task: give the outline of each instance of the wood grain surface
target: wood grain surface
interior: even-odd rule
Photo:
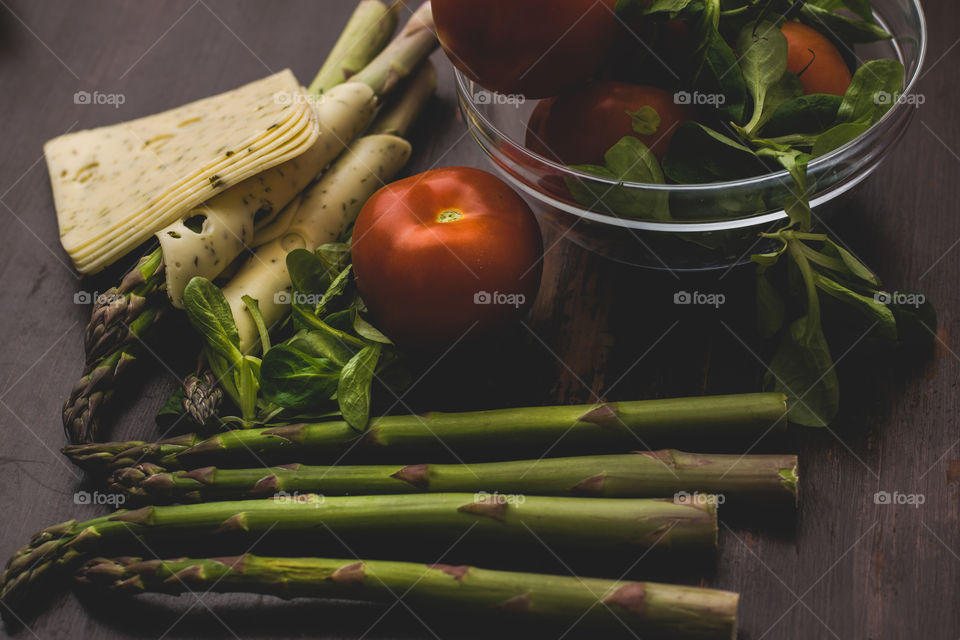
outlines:
[[[717,560],[635,569],[632,573],[741,591],[741,639],[953,639],[960,636],[960,518],[958,514],[960,463],[958,321],[960,249],[960,121],[957,117],[960,5],[942,0],[927,0],[931,48],[920,90],[927,98],[903,143],[831,223],[832,229],[877,271],[891,290],[920,289],[938,306],[941,327],[935,352],[918,358],[868,356],[855,349],[841,358],[843,412],[832,429],[791,429],[785,437],[759,443],[753,451],[797,452],[801,457],[801,502],[797,515],[772,509],[723,515]],[[42,151],[43,141],[67,131],[131,119],[225,90],[289,66],[304,81],[312,77],[351,11],[353,0],[2,0],[0,11],[0,94],[2,98],[0,173],[0,472],[0,556],[6,558],[43,525],[104,512],[108,507],[74,504],[83,478],[57,451],[64,442],[59,410],[82,366],[81,330],[90,309],[74,301],[76,292],[107,289],[123,266],[92,279],[78,279],[60,245]],[[752,276],[748,267],[725,276],[657,273],[610,263],[562,240],[546,256],[543,289],[527,322],[494,344],[457,348],[418,384],[397,410],[462,409],[758,390],[767,348],[751,332]],[[196,637],[453,638],[465,636],[475,623],[450,614],[428,622],[401,603],[391,607],[236,596],[147,597],[122,602],[65,590],[50,594],[51,608],[14,635],[24,638],[192,638]],[[488,166],[458,116],[449,63],[439,53],[440,91],[412,137],[416,151],[409,173],[446,165]],[[192,363],[193,343],[181,324],[173,323],[164,338],[178,345],[147,364],[148,381],[129,387],[111,435],[154,439],[153,415]],[[492,565],[528,560],[552,571],[619,576],[634,559],[611,566],[592,563],[596,550],[556,557],[488,547],[479,557],[454,549],[443,560]],[[727,303],[717,312],[676,307],[671,296],[680,289],[726,293]],[[122,106],[74,104],[75,91],[123,94]],[[919,506],[874,504],[878,490],[924,496]],[[434,549],[424,561],[437,561],[443,549]]]

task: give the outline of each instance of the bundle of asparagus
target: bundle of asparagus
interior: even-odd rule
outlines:
[[[585,453],[623,451],[665,442],[676,446],[705,441],[755,441],[773,428],[785,428],[786,398],[780,393],[751,394],[613,402],[590,405],[547,406],[458,413],[435,413],[374,418],[362,435],[341,421],[230,431],[207,437],[189,434],[154,443],[133,441],[66,446],[62,451],[72,462],[94,474],[103,475],[124,467],[150,462],[168,471],[214,465],[221,467],[242,467],[266,462],[276,464],[337,459],[347,452],[354,456],[387,457],[398,463],[455,453],[462,460],[492,459],[545,455],[557,444]]]
[[[487,616],[498,614],[551,626],[564,633],[579,624],[596,631],[621,632],[625,629],[641,638],[731,639],[736,637],[738,597],[737,593],[697,587],[485,570],[474,567],[363,560],[264,557],[249,555],[206,559],[146,560],[126,557],[93,559],[83,566],[76,577],[80,582],[122,593],[250,592],[284,597],[319,597],[392,603],[400,593],[408,604]]]

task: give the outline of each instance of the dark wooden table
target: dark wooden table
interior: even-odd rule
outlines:
[[[950,639],[960,636],[960,515],[957,508],[960,455],[956,389],[960,366],[956,343],[960,230],[958,83],[960,6],[953,2],[927,0],[931,51],[920,89],[927,99],[905,141],[834,222],[834,230],[874,267],[892,290],[921,289],[938,305],[941,326],[935,350],[917,363],[853,351],[840,360],[844,407],[832,429],[791,429],[786,437],[760,443],[756,450],[793,451],[801,455],[801,505],[795,516],[773,510],[722,519],[718,561],[666,572],[668,578],[741,591],[741,638]],[[64,441],[58,412],[81,367],[81,331],[89,309],[74,302],[76,292],[106,289],[118,271],[79,281],[60,246],[41,144],[62,132],[134,118],[233,87],[288,66],[302,79],[311,78],[352,8],[352,0],[229,1],[5,0],[0,15],[0,94],[3,98],[0,174],[0,337],[0,423],[3,427],[0,556],[7,557],[43,525],[103,512],[107,507],[74,504],[81,477],[57,452]],[[634,269],[604,261],[565,241],[547,253],[543,288],[528,323],[495,344],[456,350],[406,400],[412,409],[459,409],[757,390],[765,346],[750,332],[751,270],[742,268],[721,279],[715,274],[683,276]],[[382,607],[230,596],[144,598],[132,603],[57,593],[50,611],[28,622],[20,637],[366,637],[459,637],[456,623],[426,628],[402,606]],[[438,53],[441,80],[439,96],[413,137],[416,151],[409,172],[450,164],[486,165],[457,114],[449,64]],[[122,404],[113,436],[154,438],[153,415],[191,364],[188,349],[172,350],[149,366],[156,372]],[[696,289],[725,292],[729,302],[718,312],[678,313],[672,292]],[[123,106],[74,104],[76,91],[123,94]],[[877,491],[922,495],[921,506],[875,505]]]

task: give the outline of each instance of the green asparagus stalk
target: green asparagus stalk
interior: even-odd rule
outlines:
[[[581,454],[614,452],[667,444],[678,446],[712,440],[753,442],[768,431],[785,427],[786,398],[779,392],[617,402],[586,405],[534,407],[458,413],[434,413],[373,418],[366,432],[359,434],[345,422],[339,421],[228,431],[205,439],[195,434],[156,443],[136,441],[70,446],[62,450],[74,463],[94,473],[104,474],[126,466],[150,461],[168,470],[188,469],[206,466],[243,467],[266,462],[276,464],[336,459],[345,454],[397,462],[455,454],[461,460],[499,460],[541,456],[554,451],[573,450]]]
[[[97,297],[84,337],[86,363],[80,379],[75,384],[62,410],[62,417],[66,435],[70,442],[94,442],[99,426],[102,409],[109,404],[119,381],[142,353],[145,342],[150,339],[163,314],[166,304],[163,293],[164,277],[162,253],[159,248],[138,260],[137,265],[123,279],[120,284]]]
[[[748,456],[686,453],[674,450],[625,454],[470,464],[423,464],[400,466],[309,466],[294,464],[271,468],[221,469],[215,467],[167,472],[157,465],[146,463],[116,471],[110,488],[140,503],[199,502],[266,497],[280,492],[337,495],[422,493],[427,492],[484,492],[510,494],[622,498],[667,497],[682,492],[698,492],[773,501],[797,500],[797,456],[788,455],[758,455]]]
[[[203,368],[196,373],[188,375],[183,384],[183,408],[192,421],[198,425],[203,426],[215,415],[223,398],[223,390],[218,386],[214,373],[208,368]]]
[[[417,495],[326,497],[309,494],[294,496],[279,494],[270,499],[169,506],[150,506],[131,511],[125,510],[79,523],[71,520],[39,532],[10,559],[0,581],[0,604],[14,612],[50,587],[47,579],[64,569],[73,569],[90,554],[114,553],[118,546],[136,539],[148,545],[175,539],[188,546],[191,540],[229,536],[249,544],[270,533],[299,534],[303,540],[325,539],[328,532],[339,538],[375,534],[389,530],[392,542],[433,540],[450,545],[464,535],[497,543],[529,543],[537,538],[551,546],[583,545],[592,548],[637,552],[655,547],[685,551],[715,548],[717,533],[716,507],[711,501],[695,504],[658,500],[630,500],[448,493]],[[591,522],[603,526],[583,526]]]
[[[90,320],[85,330],[84,340],[86,363],[90,365],[114,352],[124,344],[131,342],[130,329],[140,315],[156,310],[158,301],[162,302],[162,295],[157,295],[162,289],[165,283],[162,251],[158,248],[140,259],[135,267],[125,275],[120,284],[99,296],[93,307]]]
[[[730,639],[736,637],[738,597],[737,593],[697,587],[488,570],[475,567],[348,559],[264,557],[249,555],[208,559],[142,560],[138,558],[94,559],[82,567],[76,578],[82,583],[128,594],[155,592],[171,594],[216,592],[227,593],[241,592],[273,595],[283,598],[306,597],[343,599],[393,603],[399,593],[414,607],[486,616],[503,615],[503,623],[522,619],[562,631],[576,625],[595,631],[622,632],[624,627],[641,638]],[[470,623],[466,615],[460,620]]]
[[[333,87],[347,81],[376,57],[389,41],[396,27],[399,2],[389,6],[380,0],[361,0],[357,6],[343,31],[331,51],[326,61],[308,88],[308,92],[316,97]]]
[[[352,77],[351,81],[362,82],[368,85],[380,96],[390,92],[416,69],[419,65],[438,45],[430,0],[427,0],[414,12],[401,30],[379,55]]]

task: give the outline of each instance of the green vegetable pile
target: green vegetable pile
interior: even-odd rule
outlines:
[[[807,426],[827,426],[837,414],[841,400],[834,359],[824,331],[824,306],[841,307],[841,314],[858,319],[859,332],[891,345],[929,341],[936,328],[936,314],[921,294],[901,294],[896,301],[883,291],[876,275],[840,243],[824,234],[810,232],[815,222],[809,199],[817,187],[808,180],[808,163],[856,139],[883,118],[904,87],[904,65],[893,59],[877,59],[860,64],[845,95],[805,94],[799,77],[788,69],[788,43],[779,26],[795,18],[831,39],[855,67],[854,45],[891,38],[875,21],[868,0],[749,1],[693,0],[619,0],[615,10],[625,22],[637,17],[655,18],[656,32],[645,60],[629,61],[629,81],[671,85],[674,89],[714,96],[713,106],[698,109],[698,121],[686,121],[677,128],[662,166],[643,142],[632,136],[622,138],[605,154],[605,166],[581,165],[572,167],[610,180],[660,184],[693,184],[731,181],[787,170],[781,194],[739,192],[718,208],[735,217],[782,207],[790,219],[781,229],[761,234],[763,251],[750,257],[757,266],[757,320],[760,336],[779,341],[770,363],[765,387],[785,393],[790,400],[789,420]],[[576,200],[599,211],[659,220],[684,219],[689,203],[670,201],[669,195],[567,178],[567,185]],[[654,60],[657,39],[668,37],[667,24],[678,21],[687,24],[695,47],[667,62],[676,77],[663,78],[663,61]],[[649,106],[631,116],[638,135],[656,132],[659,117]],[[723,242],[715,237],[704,242]]]
[[[286,328],[291,335],[278,344],[271,344],[269,332],[259,313],[257,300],[244,299],[258,326],[263,357],[241,353],[239,346],[239,336],[229,305],[218,287],[206,279],[194,278],[186,288],[184,299],[188,318],[203,340],[206,360],[218,384],[239,411],[239,415],[217,418],[217,426],[249,426],[340,416],[352,427],[362,431],[367,425],[371,408],[371,390],[374,379],[390,381],[397,391],[404,386],[405,375],[400,367],[398,352],[389,340],[363,317],[364,308],[353,281],[349,244],[327,243],[314,252],[299,249],[290,252],[286,259],[293,286],[289,293],[292,320]],[[182,395],[177,395],[168,406],[167,413],[183,411]]]

